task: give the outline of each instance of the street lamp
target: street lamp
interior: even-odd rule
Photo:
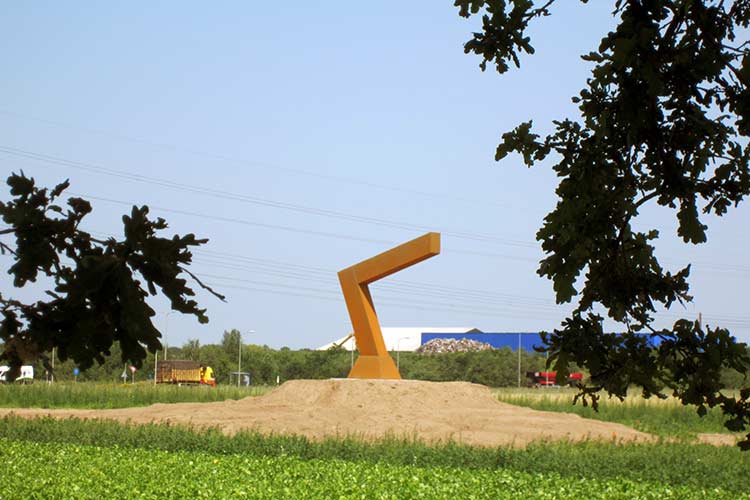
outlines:
[[[168,327],[168,323],[169,315],[171,315],[174,311],[169,310],[171,311],[166,312],[165,315],[165,319],[164,340],[164,360],[167,360],[168,356],[168,343],[167,339]]]
[[[239,342],[238,359],[237,382],[238,389],[240,387],[241,371],[241,355],[242,345],[241,332],[239,332],[238,338],[239,336],[238,344]],[[248,333],[255,333],[255,331],[253,330],[249,330]]]
[[[396,352],[397,350],[397,370],[400,370],[400,341],[405,339],[409,339],[411,337],[402,337],[397,340]]]

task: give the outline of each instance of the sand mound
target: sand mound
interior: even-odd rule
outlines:
[[[582,418],[572,414],[538,411],[499,402],[485,386],[463,382],[440,383],[408,380],[368,380],[334,379],[330,380],[300,380],[287,382],[267,395],[217,403],[156,404],[148,407],[113,410],[40,410],[36,409],[0,410],[0,415],[12,413],[22,416],[42,416],[110,419],[140,423],[166,422],[199,426],[214,426],[229,434],[248,429],[269,433],[299,434],[315,439],[331,436],[355,435],[369,440],[387,436],[404,436],[430,442],[452,440],[472,445],[487,446],[509,445],[524,446],[532,441],[565,439],[575,441],[590,439],[629,441],[652,441],[652,437],[623,425]]]

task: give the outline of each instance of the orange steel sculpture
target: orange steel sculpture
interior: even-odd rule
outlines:
[[[355,341],[360,354],[349,373],[348,378],[401,379],[400,373],[387,351],[368,285],[373,282],[434,256],[440,254],[440,233],[431,232],[343,270],[338,273],[340,283],[354,331]]]

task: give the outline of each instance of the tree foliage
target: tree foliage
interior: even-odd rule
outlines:
[[[110,355],[114,342],[119,343],[123,359],[139,367],[148,352],[161,349],[161,335],[151,322],[155,312],[146,302],[147,297],[159,292],[169,299],[173,310],[196,316],[201,323],[209,322],[205,312],[193,298],[194,292],[181,275],[188,274],[206,289],[187,269],[192,257],[190,249],[207,242],[190,234],[165,239],[156,233],[167,228],[166,220],[149,220],[147,206],[133,207],[130,215],[123,216],[123,239],[97,239],[80,227],[83,220],[92,210],[91,204],[82,198],[70,197],[65,204],[58,202],[69,185],[67,180],[51,190],[36,187],[34,179],[21,174],[11,174],[7,181],[13,200],[0,203],[0,216],[8,228],[0,230],[0,236],[15,237],[15,245],[0,240],[0,251],[11,254],[13,263],[8,270],[15,287],[21,288],[39,280],[48,299],[27,303],[0,294],[0,340],[5,344],[0,360],[6,360],[17,370],[21,364],[41,358],[46,361],[53,347],[61,360],[71,359],[83,370]]]
[[[719,373],[724,366],[746,374],[750,365],[749,353],[722,327],[711,328],[682,318],[670,330],[652,327],[656,310],[691,301],[688,279],[691,266],[670,272],[659,263],[652,244],[659,236],[658,230],[638,231],[631,225],[643,205],[650,202],[675,212],[678,225],[677,234],[685,243],[698,244],[707,241],[707,227],[700,213],[721,216],[750,194],[750,81],[750,0],[613,0],[613,12],[618,26],[603,37],[597,49],[581,57],[594,67],[584,87],[574,99],[581,116],[554,121],[554,132],[544,138],[533,132],[531,120],[504,134],[495,154],[498,161],[515,151],[528,167],[551,156],[559,179],[557,207],[546,216],[537,236],[546,255],[537,272],[552,281],[558,304],[578,300],[569,318],[545,338],[551,362],[563,377],[572,361],[590,370],[592,385],[581,388],[582,403],[596,406],[599,390],[621,398],[632,383],[643,388],[643,395],[665,397],[665,389],[703,414],[707,407],[720,406],[728,417],[727,428],[740,431],[750,426],[750,387],[735,396],[722,394]],[[491,63],[500,74],[509,70],[510,63],[519,68],[521,55],[534,53],[527,31],[530,23],[553,14],[554,0],[455,0],[461,17],[482,13],[482,30],[465,44],[465,52],[480,55],[482,71]],[[606,335],[600,310],[622,325],[623,335]],[[750,450],[750,433],[740,446]]]

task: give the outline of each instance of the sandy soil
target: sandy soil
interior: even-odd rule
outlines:
[[[713,433],[699,433],[697,436],[696,442],[702,444],[707,444],[715,446],[735,446],[742,436],[739,434]]]
[[[300,434],[315,439],[331,436],[353,435],[366,439],[375,439],[386,436],[408,437],[429,442],[452,440],[472,445],[486,446],[511,445],[520,447],[537,440],[565,440],[578,441],[588,439],[627,441],[652,441],[653,437],[623,425],[587,419],[572,414],[538,411],[499,402],[485,386],[463,382],[442,382],[336,379],[290,381],[264,396],[214,403],[157,404],[147,407],[110,410],[74,410],[0,409],[0,416],[12,413],[25,417],[48,416],[66,418],[108,419],[138,423],[167,422],[201,427],[210,426],[217,427],[227,434],[250,429],[266,433]]]

